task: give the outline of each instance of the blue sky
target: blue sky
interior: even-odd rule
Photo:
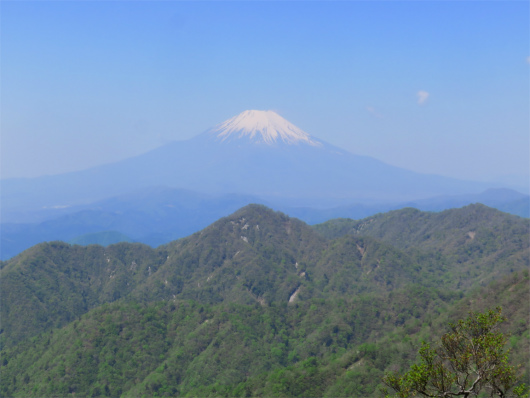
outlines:
[[[187,139],[247,109],[271,109],[314,136],[358,154],[369,155],[398,166],[417,171],[470,179],[493,179],[512,174],[529,174],[529,110],[530,34],[528,2],[463,1],[433,2],[140,2],[125,1],[57,2],[2,2],[1,6],[1,153],[2,178],[29,177],[77,170],[130,157],[170,141]]]

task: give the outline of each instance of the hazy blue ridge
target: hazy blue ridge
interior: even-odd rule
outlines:
[[[107,246],[113,244],[123,242],[135,242],[131,238],[119,232],[115,231],[103,231],[95,233],[82,235],[77,237],[73,239],[68,242],[70,244],[85,245],[90,245],[95,244],[103,246]]]
[[[3,180],[1,198],[4,212],[10,213],[57,207],[82,205],[153,186],[165,186],[209,193],[238,193],[247,195],[310,198],[314,201],[336,202],[337,198],[360,198],[396,201],[412,200],[436,195],[472,193],[500,186],[490,183],[474,182],[418,173],[392,166],[371,157],[357,155],[323,142],[320,146],[302,145],[260,145],[243,141],[222,143],[209,138],[206,134],[186,141],[175,141],[136,157],[82,171],[35,178]]]
[[[331,219],[340,218],[362,219],[375,214],[405,207],[414,207],[422,210],[439,211],[478,202],[527,218],[530,205],[530,197],[511,190],[503,189],[486,191],[480,194],[437,197],[420,201],[401,203],[374,203],[366,202],[345,206],[325,208],[291,207],[280,199],[265,201],[255,196],[243,195],[208,195],[186,190],[154,187],[147,189],[97,202],[82,209],[37,223],[25,224],[5,223],[0,226],[2,230],[0,259],[7,259],[38,243],[45,241],[62,240],[70,242],[80,236],[108,231],[115,231],[129,237],[120,241],[137,241],[155,247],[189,235],[200,230],[219,218],[227,215],[245,205],[252,203],[262,203],[311,224],[321,223]],[[43,217],[49,217],[49,209],[45,209]],[[66,209],[59,209],[63,214]]]

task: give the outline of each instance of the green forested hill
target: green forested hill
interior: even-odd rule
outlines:
[[[471,206],[446,212],[440,217],[407,209],[356,222],[340,220],[311,228],[302,222],[253,204],[215,223],[197,234],[155,249],[139,244],[79,247],[57,242],[40,244],[2,264],[2,364],[1,380],[2,396],[311,396],[372,396],[385,370],[406,368],[414,358],[420,339],[430,340],[443,332],[448,321],[464,317],[467,311],[502,305],[509,320],[506,326],[516,361],[528,363],[528,355],[528,222],[482,206]]]
[[[0,287],[2,302],[0,309],[2,327],[1,344],[11,344],[50,328],[62,326],[98,305],[116,300],[132,292],[138,283],[148,277],[150,268],[154,268],[163,260],[158,252],[145,245],[137,244],[117,244],[106,248],[96,245],[85,247],[73,246],[60,242],[43,243],[33,247],[11,260],[4,262],[0,282]]]
[[[450,272],[445,274],[459,287],[471,284],[487,283],[515,270],[527,268],[529,263],[530,220],[507,214],[480,204],[476,204],[457,209],[447,210],[439,213],[423,212],[410,208],[381,214],[361,220],[338,219],[314,226],[315,230],[329,239],[345,236],[369,236],[404,250],[413,248],[427,256],[436,257],[450,268]]]
[[[507,244],[520,246],[528,235],[530,220],[507,214],[480,204],[473,204],[461,208],[447,210],[440,212],[423,212],[413,208],[407,208],[378,214],[361,220],[341,219],[336,219],[314,226],[319,233],[329,239],[349,234],[360,236],[370,236],[390,243],[397,247],[403,248],[412,247],[449,252],[471,242],[475,245],[487,246],[490,251],[496,250],[500,247]],[[521,239],[509,239],[516,236]]]
[[[461,299],[436,291],[417,288],[407,291],[396,291],[382,296],[374,295],[338,300],[313,299],[290,306],[279,304],[268,306],[231,304],[203,305],[194,301],[175,301],[146,304],[118,302],[95,309],[62,329],[49,332],[3,352],[2,387],[4,396],[114,396],[347,396],[373,396],[385,370],[406,368],[414,358],[420,340],[433,340],[445,330],[447,322],[465,316],[466,310],[487,308],[492,305],[502,305],[510,321],[503,327],[512,334],[510,342],[515,354],[514,359],[522,364],[528,359],[528,278],[516,273],[493,285],[480,289]],[[522,376],[528,378],[528,369],[524,368]]]

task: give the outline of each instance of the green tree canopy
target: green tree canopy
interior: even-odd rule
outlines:
[[[517,368],[508,363],[509,350],[504,350],[508,338],[498,330],[499,324],[507,319],[501,315],[501,307],[482,313],[470,312],[469,317],[454,324],[450,324],[450,331],[442,336],[440,344],[435,348],[424,342],[419,352],[421,362],[412,366],[408,372],[401,376],[395,373],[387,373],[383,379],[383,383],[394,391],[392,396],[387,389],[382,389],[385,397],[395,397],[404,398],[420,396],[431,397],[468,397],[488,395],[492,397],[521,397],[525,396],[526,385],[518,383],[516,372]]]

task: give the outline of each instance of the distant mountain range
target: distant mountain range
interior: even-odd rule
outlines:
[[[72,214],[63,209],[58,210],[62,215],[36,223],[5,223],[1,225],[1,259],[7,259],[40,242],[58,240],[81,244],[99,243],[104,245],[115,243],[116,233],[120,233],[121,241],[136,241],[148,244],[154,247],[191,234],[205,227],[214,221],[235,211],[239,208],[259,200],[253,197],[244,195],[225,195],[215,196],[178,189],[160,188],[152,188],[99,201],[91,205],[81,206]],[[111,230],[115,234],[108,234]]]
[[[528,216],[529,197],[510,190],[491,190],[503,188],[487,183],[464,181],[438,176],[421,174],[391,166],[373,158],[356,155],[311,136],[272,111],[246,111],[190,140],[170,143],[140,156],[78,172],[28,179],[9,179],[1,181],[2,225],[0,258],[6,259],[39,242],[59,239],[74,242],[113,243],[117,232],[125,240],[139,241],[155,246],[187,235],[249,203],[262,203],[313,224],[337,217],[360,218],[380,212],[408,206],[437,211],[479,202],[522,216]]]
[[[247,111],[187,141],[173,142],[139,156],[122,161],[77,172],[27,179],[7,179],[2,181],[2,206],[7,218],[10,213],[85,204],[152,186],[164,186],[214,194],[234,193],[260,196],[264,198],[291,199],[297,205],[335,205],[349,203],[356,199],[395,201],[415,200],[440,195],[477,193],[496,186],[487,183],[464,181],[439,176],[422,174],[391,166],[371,157],[355,155],[311,136],[271,111]]]
[[[464,206],[473,203],[482,203],[506,212],[525,217],[529,217],[530,198],[515,191],[505,189],[491,190],[475,195],[462,195],[432,198],[415,202],[393,203],[360,203],[323,209],[303,207],[295,207],[247,195],[209,195],[185,190],[160,187],[142,190],[128,195],[123,195],[72,209],[59,209],[58,212],[63,214],[40,222],[28,223],[1,223],[1,242],[0,259],[7,259],[40,242],[46,241],[61,240],[74,244],[97,244],[106,245],[116,243],[120,241],[145,243],[155,247],[194,233],[220,218],[228,215],[239,208],[252,203],[261,203],[311,224],[321,223],[330,219],[339,218],[361,219],[377,213],[408,207],[431,211],[437,211]],[[50,213],[44,213],[44,218]]]

